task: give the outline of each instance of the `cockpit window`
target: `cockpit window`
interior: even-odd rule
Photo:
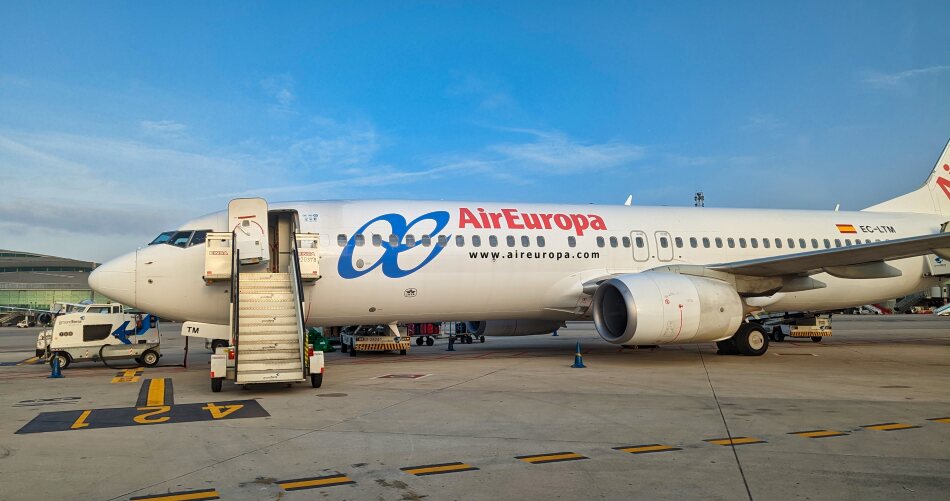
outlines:
[[[180,231],[176,232],[169,243],[172,245],[180,247],[187,247],[190,240],[193,232],[189,231]]]
[[[176,232],[172,231],[162,233],[153,240],[149,245],[153,245],[166,243],[170,241],[172,237]]]
[[[184,248],[199,245],[204,245],[206,241],[207,233],[212,230],[199,230],[195,231],[187,230],[169,231],[162,233],[152,241],[148,245],[167,244]]]

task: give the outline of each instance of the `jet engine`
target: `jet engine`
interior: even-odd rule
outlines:
[[[477,336],[520,336],[544,334],[549,334],[565,325],[563,321],[535,320],[494,320],[490,321],[472,321],[466,322],[466,326],[468,333]]]
[[[613,344],[635,344],[646,345],[707,342],[722,340],[730,337],[737,331],[744,317],[743,305],[735,288],[730,284],[714,279],[664,272],[645,272],[614,277],[600,284],[594,294],[592,307],[595,326],[602,338]]]

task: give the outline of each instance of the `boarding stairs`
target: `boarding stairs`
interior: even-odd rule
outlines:
[[[236,382],[240,384],[274,382],[289,382],[303,380],[305,375],[304,330],[298,310],[299,302],[295,294],[291,273],[263,273],[243,272],[239,274],[236,310],[237,331],[236,336]]]

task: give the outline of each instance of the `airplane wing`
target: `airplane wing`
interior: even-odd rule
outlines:
[[[27,312],[32,313],[55,313],[48,309],[26,308],[14,307],[4,306],[0,306],[0,310],[19,311]]]
[[[807,275],[824,272],[844,278],[881,278],[891,276],[899,276],[899,271],[885,263],[887,261],[925,255],[933,253],[950,259],[950,233],[940,233],[857,245],[726,263],[707,265],[707,269],[739,275],[758,277],[773,277],[795,275]]]

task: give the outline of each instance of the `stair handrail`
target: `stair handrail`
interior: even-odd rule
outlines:
[[[239,250],[236,244],[236,236],[234,231],[232,231],[232,251],[231,274],[231,337],[233,341],[233,345],[235,365],[235,375],[237,374],[238,368],[239,349],[238,348],[239,329],[240,275],[240,264]]]
[[[292,247],[292,254],[290,266],[291,281],[295,299],[295,308],[297,316],[299,353],[301,358],[301,367],[305,367],[305,361],[306,359],[304,337],[305,339],[305,329],[304,308],[305,296],[299,269],[299,256],[297,246],[296,232],[291,235]],[[309,369],[303,373],[306,375]]]

